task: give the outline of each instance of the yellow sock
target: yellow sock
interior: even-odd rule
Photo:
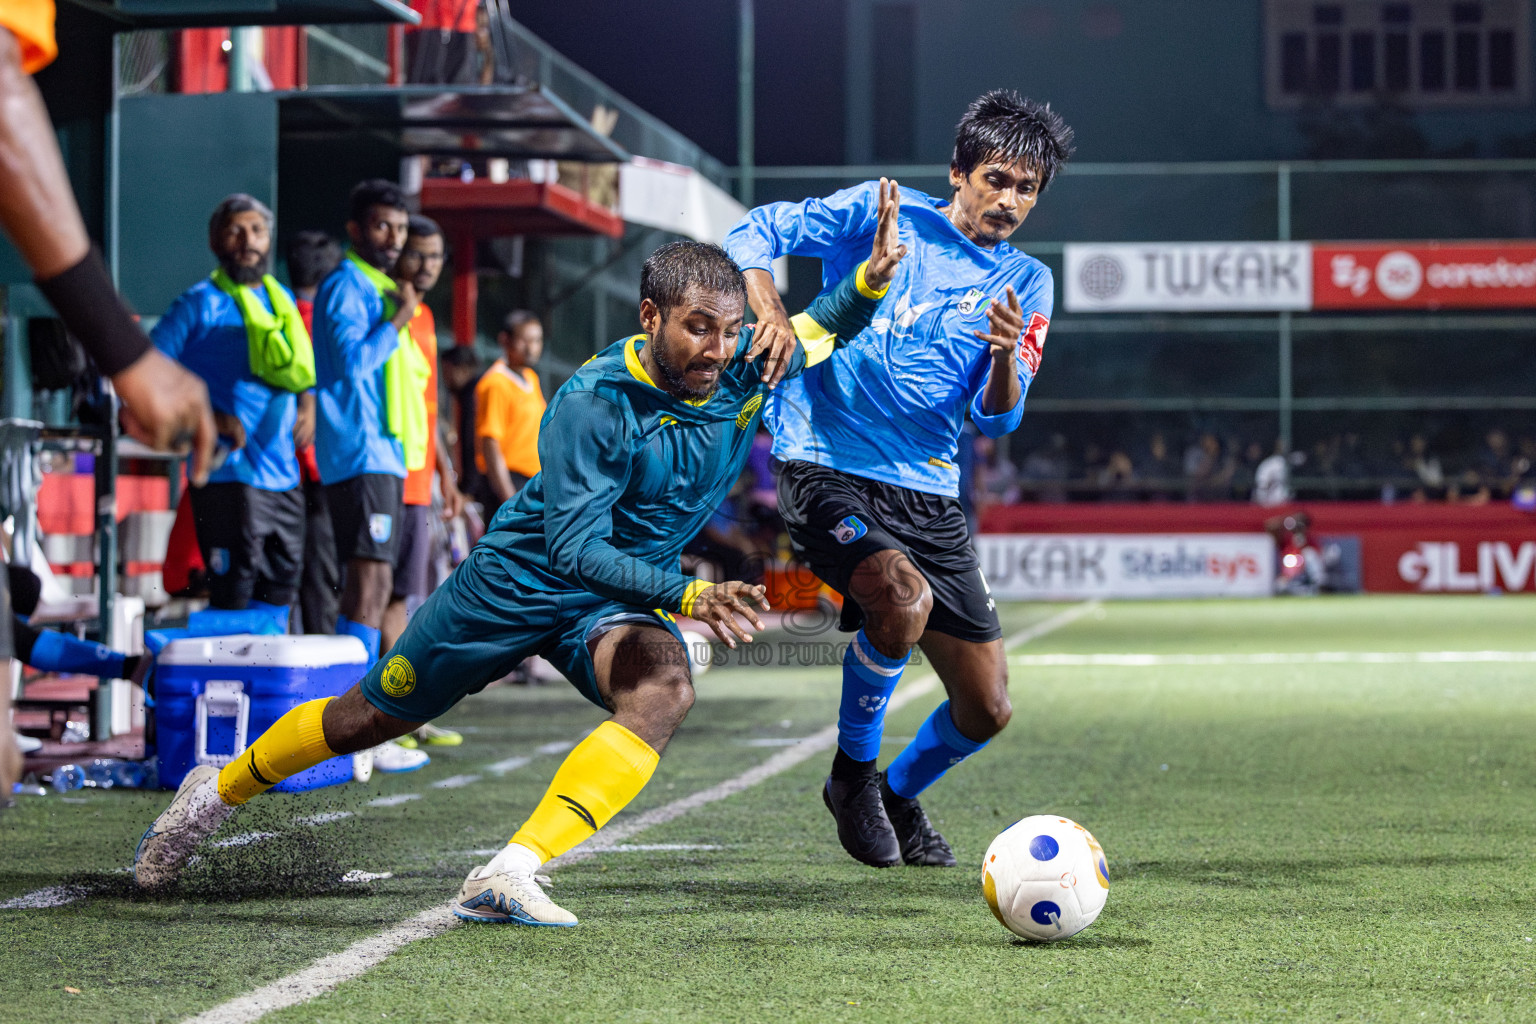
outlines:
[[[326,744],[322,726],[322,712],[332,697],[307,702],[289,711],[253,742],[233,761],[221,769],[218,778],[218,794],[225,804],[237,806],[293,775],[337,755]]]
[[[539,805],[510,841],[530,848],[545,861],[565,853],[590,837],[639,793],[652,776],[660,758],[656,751],[630,731],[611,720],[603,723],[571,751],[556,773]]]

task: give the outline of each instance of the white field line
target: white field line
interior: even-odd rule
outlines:
[[[0,903],[0,910],[14,910],[45,909],[64,905],[75,901],[85,895],[85,889],[73,886],[53,886],[37,890]]]
[[[385,931],[361,940],[335,954],[319,959],[308,967],[241,996],[218,1005],[187,1020],[185,1024],[243,1024],[254,1021],[275,1010],[308,1001],[363,973],[406,944],[440,933],[456,923],[447,903],[429,909]]]
[[[318,825],[346,819],[355,816],[353,811],[331,811],[295,818],[293,823],[304,825]]]
[[[460,774],[452,776],[431,784],[431,788],[438,789],[454,789],[463,788],[481,780],[483,776],[479,774]]]
[[[376,798],[367,802],[367,806],[371,807],[382,808],[397,806],[422,798],[420,793],[404,793]]]
[[[1148,653],[1104,654],[1060,654],[1014,655],[1009,658],[1009,665],[1024,667],[1088,667],[1099,666],[1122,667],[1316,664],[1454,664],[1477,663],[1536,663],[1536,651],[1448,651],[1380,652],[1319,651],[1236,654],[1154,654]]]
[[[367,972],[406,944],[438,934],[454,923],[450,903],[433,907],[386,931],[360,941],[339,952],[319,960],[307,968],[188,1019],[187,1024],[248,1024],[275,1010],[303,1003]],[[610,824],[589,842],[546,865],[552,867],[588,859],[597,853],[622,847],[625,840],[651,826],[670,821],[700,807],[722,800],[786,771],[835,744],[837,731],[834,724],[729,780],[621,822]],[[1071,608],[1007,638],[1005,648],[1023,644],[1069,624],[1101,607],[1099,602],[1091,601]],[[937,675],[930,673],[906,684],[893,696],[887,710],[894,711],[938,687]]]

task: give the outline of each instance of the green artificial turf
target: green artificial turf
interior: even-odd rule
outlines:
[[[1010,729],[927,793],[924,804],[961,859],[960,869],[864,869],[842,854],[818,795],[825,756],[632,838],[630,844],[680,844],[694,849],[607,853],[556,872],[553,897],[583,919],[575,931],[465,925],[404,948],[369,973],[312,1002],[272,1014],[270,1021],[759,1021],[1536,1020],[1536,706],[1531,663],[1298,663],[1014,666]],[[310,795],[264,798],[222,834],[271,829],[278,837],[213,853],[178,897],[136,899],[118,873],[164,796],[99,792],[74,805],[36,797],[0,818],[0,901],[53,884],[81,884],[92,895],[53,910],[0,911],[0,1021],[172,1021],[243,993],[448,898],[483,850],[499,846],[537,799],[560,755],[535,753],[540,744],[574,739],[601,717],[563,687],[493,691],[465,703],[448,722],[477,729],[424,772]],[[1018,650],[1016,654],[1188,654],[1536,650],[1532,600],[1517,598],[1344,598],[1295,601],[1110,605]],[[730,777],[774,754],[763,742],[809,735],[834,719],[838,669],[727,667],[702,678],[699,702],[634,810],[657,806]],[[1079,937],[1051,945],[1022,944],[998,926],[979,895],[979,858],[994,835],[1023,814],[1051,811],[1082,821],[1105,845],[1113,884],[1103,916]],[[887,724],[889,757],[935,704],[933,695],[896,712]],[[1050,617],[1060,605],[1005,608],[1009,631]],[[396,872],[387,881],[341,888],[333,877],[346,868]],[[293,817],[341,809],[354,816],[322,825],[291,825]],[[533,760],[495,780],[483,766],[517,754]],[[424,798],[386,809],[364,801],[408,791]],[[455,789],[431,785],[465,773],[486,776]]]

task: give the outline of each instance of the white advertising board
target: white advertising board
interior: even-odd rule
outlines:
[[[1095,598],[1158,598],[1271,597],[1275,574],[1275,550],[1273,540],[1264,533],[1240,534],[979,534],[974,540],[992,597],[1003,600],[1075,600]]]
[[[1305,310],[1311,308],[1313,287],[1312,252],[1308,243],[1258,242],[1069,244],[1064,247],[1063,307],[1071,313],[1130,311],[1246,311]]]

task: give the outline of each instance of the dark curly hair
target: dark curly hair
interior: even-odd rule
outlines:
[[[992,160],[1027,164],[1039,173],[1042,192],[1073,153],[1074,132],[1050,106],[1021,96],[1016,91],[999,89],[987,92],[971,103],[957,125],[952,166],[967,178],[979,164]]]

